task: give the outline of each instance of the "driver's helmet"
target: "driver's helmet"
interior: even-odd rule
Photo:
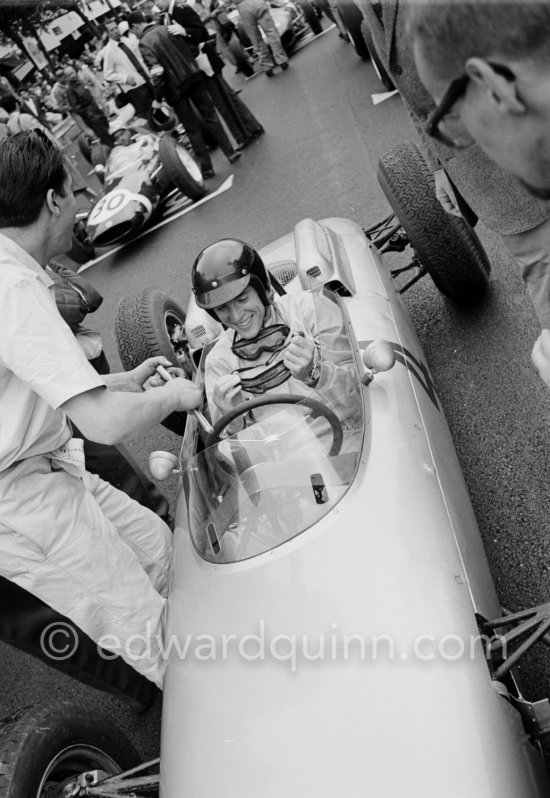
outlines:
[[[163,104],[162,106],[156,107],[150,107],[147,113],[147,121],[151,129],[156,132],[169,131],[177,125],[177,118],[174,112],[167,105]]]
[[[120,131],[124,131],[129,130],[128,123],[122,118],[118,117],[110,122],[108,130],[109,134],[113,135],[120,132]]]
[[[194,262],[192,270],[192,288],[197,305],[216,318],[215,309],[239,296],[249,284],[256,290],[264,306],[272,305],[274,293],[269,274],[258,252],[248,244],[238,239],[223,239],[204,248]]]

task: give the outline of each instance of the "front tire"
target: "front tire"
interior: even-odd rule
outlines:
[[[205,195],[205,187],[200,168],[187,149],[178,144],[172,136],[164,136],[161,140],[159,146],[159,159],[163,167],[163,171],[170,183],[195,202]]]
[[[106,716],[92,707],[65,702],[53,702],[46,704],[21,708],[3,720],[0,729],[0,793],[3,798],[45,798],[52,795],[75,794],[69,790],[73,784],[76,788],[78,775],[87,771],[99,770],[107,777],[140,765],[140,756],[129,741],[111,722]]]
[[[184,329],[186,315],[182,308],[168,295],[157,289],[148,287],[144,289],[138,294],[125,297],[119,301],[115,318],[115,333],[120,359],[125,370],[131,370],[150,357],[163,355],[176,366],[184,369],[186,378],[192,379],[193,368]],[[187,417],[185,412],[175,412],[163,420],[162,425],[178,435],[183,435]]]
[[[474,230],[462,219],[445,212],[436,197],[433,177],[418,147],[410,142],[404,142],[383,156],[379,162],[377,177],[383,191],[421,262],[428,272],[439,291],[457,303],[472,304],[480,299],[487,287],[490,275],[491,267],[486,253]]]
[[[75,261],[80,264],[86,263],[95,256],[95,249],[88,239],[86,224],[85,220],[81,219],[75,222],[72,234],[72,243],[71,248],[67,254]]]

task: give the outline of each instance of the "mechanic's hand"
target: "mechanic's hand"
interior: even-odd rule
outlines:
[[[441,169],[434,172],[436,196],[440,204],[447,213],[460,217],[463,217],[459,209],[453,189],[444,170]]]
[[[241,377],[237,374],[230,374],[221,376],[213,388],[212,400],[223,415],[245,400],[241,390]]]
[[[173,23],[167,26],[169,33],[175,36],[187,36],[187,30],[181,24],[177,23]]]
[[[151,102],[152,108],[153,108],[157,109],[162,107],[162,101],[158,100],[152,100],[152,104]]]
[[[131,86],[135,86],[137,84],[137,80],[133,77],[131,76],[127,76],[127,78],[126,83]]]
[[[157,387],[166,383],[158,374],[156,370],[158,365],[162,365],[171,373],[175,376],[182,376],[183,372],[179,369],[175,368],[169,360],[164,356],[157,356],[147,359],[134,369],[124,373],[128,384],[123,390],[138,392],[143,390],[147,390],[151,387]]]
[[[283,361],[286,366],[294,377],[302,381],[306,380],[310,375],[314,364],[315,348],[314,342],[304,337],[303,333],[298,333],[293,336],[289,345],[286,347]]]
[[[537,369],[542,380],[550,387],[550,329],[543,329],[532,350],[531,357],[533,363]]]

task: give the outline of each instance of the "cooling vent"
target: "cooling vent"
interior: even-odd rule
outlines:
[[[322,276],[322,272],[319,266],[314,266],[309,268],[306,272],[308,277],[313,278],[318,278]]]

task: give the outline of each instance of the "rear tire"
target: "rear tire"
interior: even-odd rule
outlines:
[[[366,61],[370,60],[370,54],[361,31],[361,26],[364,20],[363,16],[358,8],[352,0],[338,0],[338,8],[343,23],[347,30],[356,52],[359,57]]]
[[[78,775],[90,770],[100,770],[107,776],[122,772],[140,764],[140,756],[125,736],[111,722],[107,716],[92,707],[61,701],[21,708],[3,720],[0,729],[0,793],[3,798],[45,798],[49,795],[61,795],[65,788],[68,793],[72,784],[76,788]]]
[[[159,145],[159,159],[163,167],[164,174],[172,184],[193,201],[201,199],[205,193],[205,187],[200,168],[187,149],[178,144],[172,136],[163,136]]]
[[[479,300],[486,290],[489,281],[491,266],[486,253],[474,230],[462,219],[445,212],[436,197],[433,177],[418,147],[410,142],[404,142],[383,156],[379,162],[377,177],[383,191],[417,255],[440,292],[458,304],[472,304]]]
[[[321,22],[313,4],[310,0],[299,0],[299,5],[301,6],[305,20],[311,29],[314,35],[320,34],[323,30]]]
[[[182,308],[168,295],[157,289],[148,287],[144,289],[138,294],[125,297],[119,301],[115,318],[115,333],[120,359],[125,370],[131,370],[150,357],[164,355],[174,365],[184,369],[186,377],[193,378],[193,367],[184,330],[186,315]],[[184,435],[187,414],[183,412],[174,412],[161,423],[177,435]]]

